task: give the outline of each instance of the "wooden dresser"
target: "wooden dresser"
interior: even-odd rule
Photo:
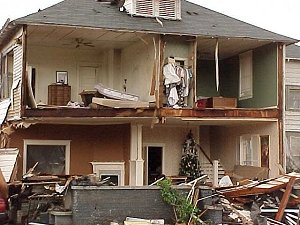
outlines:
[[[71,97],[71,86],[67,85],[59,84],[52,84],[48,86],[48,105],[52,105],[65,106],[70,101]]]

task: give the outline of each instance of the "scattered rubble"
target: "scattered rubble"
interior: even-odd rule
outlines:
[[[188,201],[192,203],[197,213],[185,224],[189,225],[200,224],[252,224],[259,225],[278,224],[299,225],[299,212],[300,198],[299,193],[300,173],[290,173],[278,177],[254,181],[248,180],[241,182],[244,185],[233,185],[229,177],[226,177],[226,182],[214,189],[205,182],[206,175],[200,177],[188,183],[182,178],[183,183],[175,186],[180,186],[183,184],[189,188],[186,197]],[[115,184],[111,182],[109,177],[102,180],[97,179],[96,175],[79,176],[61,175],[35,174],[34,170],[37,164],[24,175],[22,180],[9,183],[9,194],[10,212],[12,220],[12,224],[30,224],[31,222],[43,224],[60,224],[50,222],[52,217],[67,216],[71,217],[72,213],[69,205],[70,198],[67,193],[72,185],[78,185],[90,187],[115,186]],[[117,221],[111,220],[111,225],[134,225],[169,224],[162,218],[138,218],[129,216],[123,221]],[[61,224],[73,224],[71,219],[67,222]],[[149,188],[157,185],[158,181],[149,186]],[[167,178],[163,177],[159,181]]]

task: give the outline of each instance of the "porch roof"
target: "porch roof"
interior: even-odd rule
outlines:
[[[297,40],[281,35],[263,29],[238,20],[190,2],[182,0],[182,20],[175,21],[161,19],[163,26],[158,23],[155,18],[150,18],[130,16],[125,12],[120,12],[118,7],[114,6],[107,2],[101,2],[93,0],[67,0],[33,14],[15,20],[13,24],[31,24],[56,25],[84,27],[107,29],[125,31],[133,31],[166,34],[201,36],[208,37],[224,37],[247,38],[288,43],[295,43]]]
[[[296,59],[300,60],[300,46],[296,45],[289,45],[291,46],[287,46],[286,49],[286,58],[289,59]]]

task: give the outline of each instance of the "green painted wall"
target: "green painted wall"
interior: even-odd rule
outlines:
[[[277,104],[277,48],[276,44],[272,44],[253,50],[253,98],[245,100],[238,101],[238,107],[243,108],[254,108],[276,106]],[[235,97],[238,99],[239,85],[239,57],[236,56],[231,58],[220,61],[219,65],[220,81],[219,94],[216,90],[215,79],[215,60],[198,60],[197,65],[197,96],[212,96]]]
[[[275,43],[271,45],[265,46],[254,50],[253,53],[253,98],[245,100],[239,101],[238,104],[239,107],[248,108],[254,107],[255,108],[264,107],[277,106],[277,47]]]

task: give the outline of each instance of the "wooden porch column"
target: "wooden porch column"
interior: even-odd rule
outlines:
[[[144,161],[142,157],[142,125],[138,124],[131,124],[131,134],[130,155],[130,164],[129,185],[132,186],[143,186],[144,177]]]

